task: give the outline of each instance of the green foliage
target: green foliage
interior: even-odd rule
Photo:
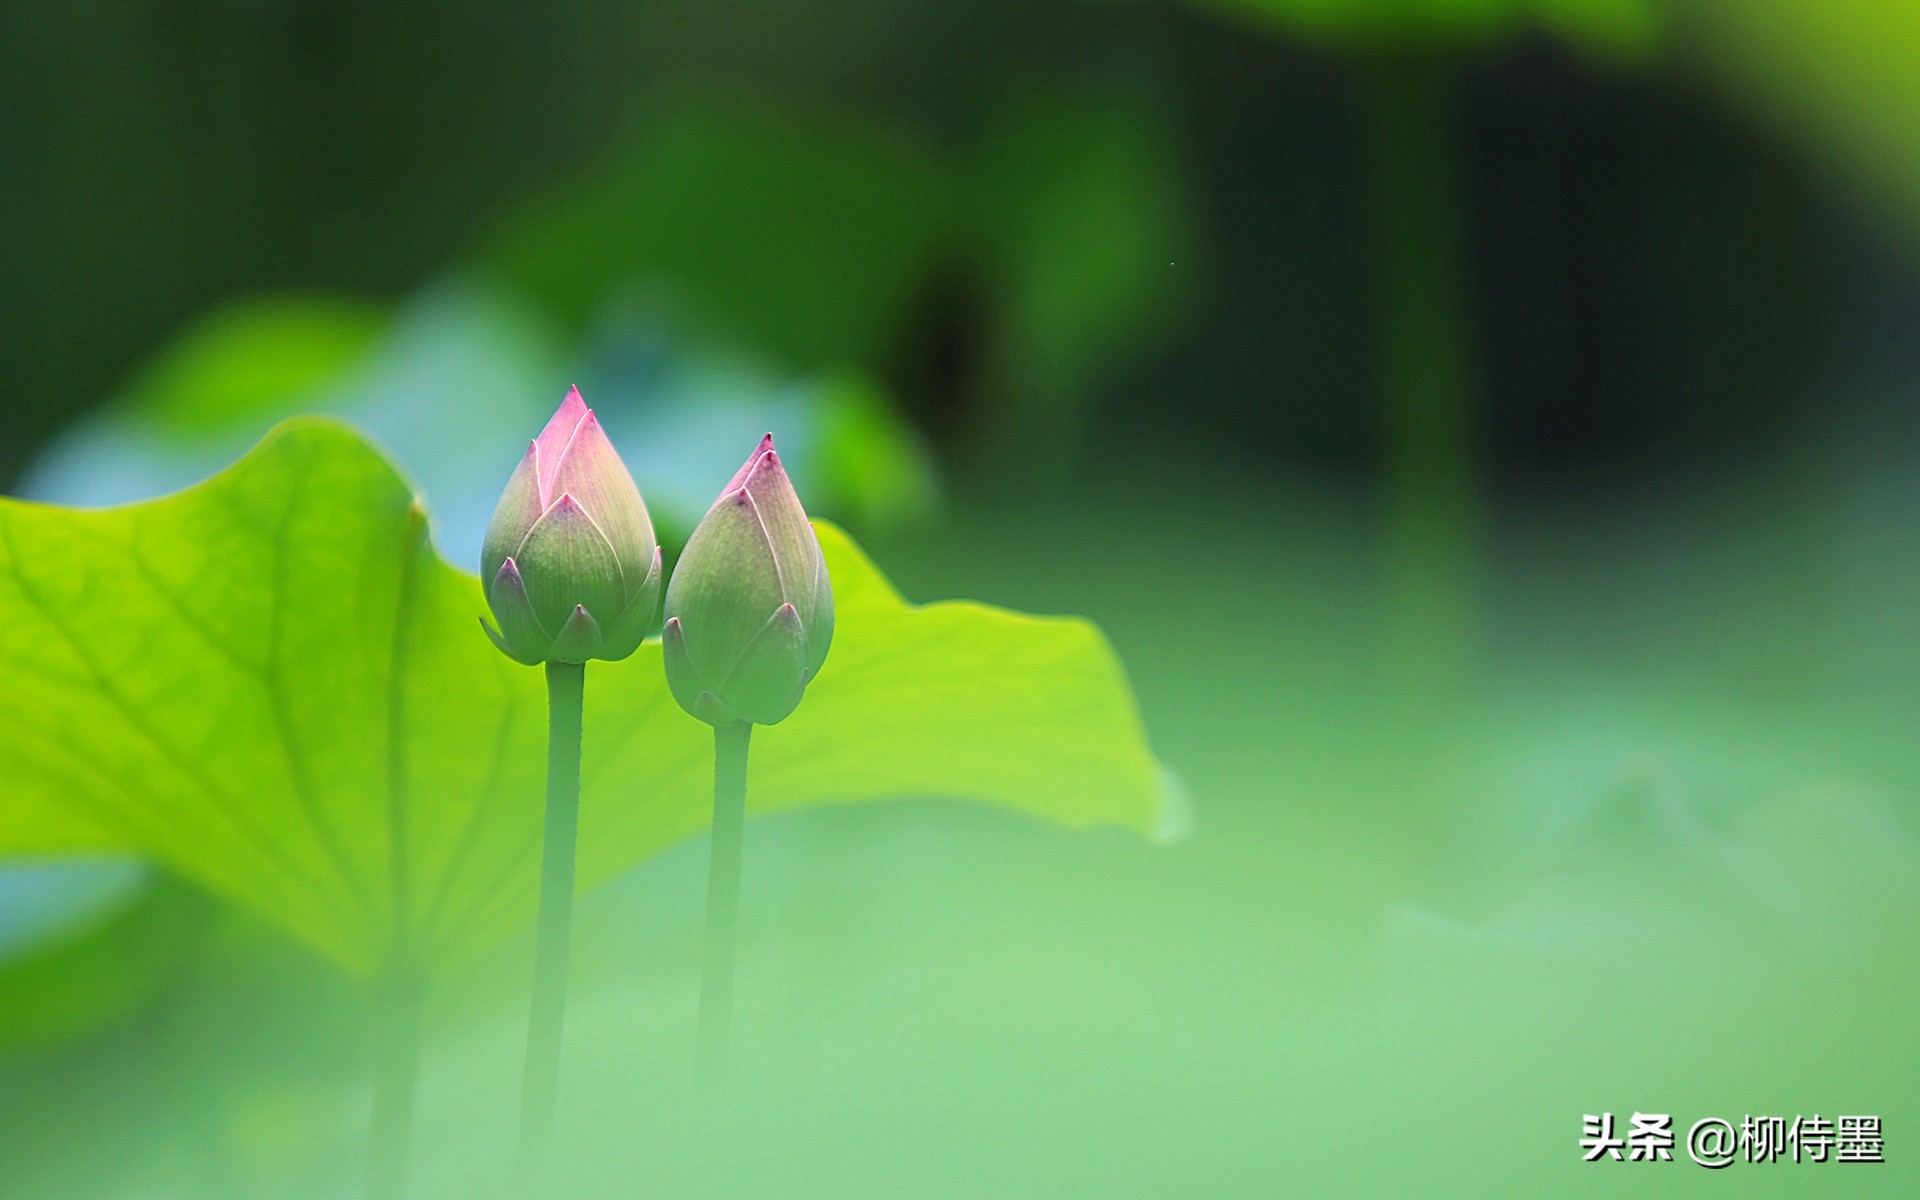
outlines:
[[[387,330],[387,318],[383,307],[359,300],[311,294],[286,294],[246,298],[213,311],[169,344],[130,385],[123,400],[135,414],[152,420],[156,428],[177,436],[220,434],[255,421],[278,419],[296,410],[300,402],[339,382],[365,355]]]
[[[1701,59],[1725,79],[1729,96],[1782,127],[1802,151],[1845,176],[1913,251],[1920,222],[1920,8],[1904,0],[1828,0],[1824,4],[1755,3],[1750,0],[1707,0],[1684,9],[1685,30],[1702,49]]]
[[[1181,181],[1187,173],[1164,121],[1140,98],[1121,93],[1089,95],[1084,89],[1069,97],[1020,98],[992,128],[977,158],[969,239],[991,308],[992,366],[1004,451],[1055,461],[1069,452],[1102,385],[1172,332],[1170,321],[1189,278],[1195,275]]]
[[[654,117],[640,149],[613,169],[571,179],[509,227],[483,262],[494,280],[576,327],[590,327],[619,298],[668,310],[690,325],[754,348],[782,369],[898,375],[904,357],[925,354],[929,336],[979,337],[982,369],[964,402],[991,409],[998,449],[1038,459],[1070,453],[1103,384],[1166,341],[1194,268],[1192,225],[1174,129],[1139,88],[1106,86],[1050,92],[1019,85],[994,98],[991,120],[959,144],[942,145],[905,126],[832,112],[673,102]],[[952,364],[935,365],[938,387],[952,386]]]
[[[130,1018],[159,993],[203,931],[206,904],[176,883],[149,887],[142,881],[130,896],[119,897],[106,911],[91,914],[76,928],[64,929],[0,964],[0,1051],[41,1050],[80,1041],[104,1027]]]
[[[818,381],[818,412],[815,419],[818,453],[808,493],[820,496],[830,510],[836,507],[861,528],[875,529],[923,517],[939,506],[938,475],[929,455],[905,420],[889,405],[888,398],[872,380],[856,372],[838,372]]]
[[[581,381],[604,419],[646,435],[626,441],[626,462],[647,484],[647,503],[664,540],[678,543],[711,503],[715,484],[737,466],[740,446],[767,429],[782,429],[785,456],[819,513],[871,532],[920,519],[939,505],[938,470],[918,437],[869,374],[847,368],[808,376],[775,369],[737,346],[710,345],[680,335],[667,315],[614,304],[597,314],[594,334],[564,345],[544,317],[499,290],[469,279],[422,288],[376,326],[376,307],[308,293],[268,294],[237,299],[186,328],[137,370],[115,400],[70,431],[33,470],[26,494],[63,503],[98,504],[138,499],[179,488],[215,472],[288,416],[319,413],[346,419],[392,452],[434,504],[435,534],[457,559],[480,539],[510,463],[471,453],[474,445],[517,446],[549,411],[539,399],[557,378]],[[662,341],[667,362],[636,380],[621,348]],[[465,432],[459,440],[442,435],[455,425]]]
[[[539,674],[501,657],[475,623],[484,606],[478,581],[440,561],[427,542],[425,511],[389,463],[349,430],[328,420],[289,421],[229,472],[167,499],[117,509],[77,511],[0,499],[0,661],[12,683],[0,696],[0,752],[11,778],[0,804],[0,848],[13,853],[112,849],[144,853],[275,922],[355,972],[441,968],[512,933],[532,917],[545,725]],[[1161,822],[1162,786],[1119,666],[1099,633],[1082,621],[1028,617],[969,603],[907,605],[843,533],[819,527],[839,606],[840,639],[804,710],[757,745],[750,805],[761,811],[924,794],[980,799],[1072,825],[1110,822],[1150,831]],[[707,810],[708,730],[678,711],[666,689],[656,641],[629,660],[590,671],[580,852],[583,882],[602,880],[703,827]]]
[[[665,284],[693,313],[712,318],[717,329],[774,355],[786,366],[809,369],[876,360],[891,342],[944,219],[943,173],[925,146],[909,131],[868,120],[747,111],[701,103],[668,116],[652,129],[640,151],[601,177],[575,180],[509,227],[485,261],[497,279],[575,325],[585,325],[612,290]]]
[[[1664,22],[1652,0],[1198,0],[1199,3],[1304,37],[1338,44],[1414,46],[1468,44],[1510,37],[1528,26],[1545,28],[1592,52],[1618,58],[1642,58],[1660,42]]]

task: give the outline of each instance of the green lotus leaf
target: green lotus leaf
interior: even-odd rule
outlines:
[[[425,510],[389,462],[345,425],[311,417],[285,423],[232,469],[174,496],[126,507],[83,511],[0,498],[0,853],[131,852],[147,855],[225,899],[260,913],[356,973],[437,969],[512,936],[534,913],[545,752],[542,673],[507,660],[482,635],[480,581],[439,560],[427,540]],[[1164,774],[1149,753],[1122,670],[1100,633],[1085,621],[1025,616],[971,603],[907,604],[839,529],[818,525],[841,616],[832,664],[793,719],[756,737],[749,806],[756,811],[929,795],[985,801],[1072,826],[1112,823],[1150,833],[1164,825]],[[704,827],[709,803],[711,732],[672,702],[655,640],[630,659],[589,669],[581,851],[582,883],[601,881]]]

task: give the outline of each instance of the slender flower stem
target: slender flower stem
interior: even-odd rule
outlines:
[[[1378,258],[1375,351],[1387,473],[1386,561],[1390,623],[1388,632],[1400,694],[1428,708],[1452,702],[1474,636],[1477,539],[1480,523],[1477,477],[1480,419],[1470,378],[1468,305],[1462,277],[1463,231],[1452,96],[1455,74],[1451,61],[1441,56],[1390,54],[1372,64],[1369,115]]]
[[[570,934],[574,891],[584,682],[584,664],[546,663],[549,698],[549,749],[548,782],[533,987],[522,1098],[521,1143],[523,1181],[529,1194],[540,1195],[548,1185],[570,952]]]
[[[715,726],[714,804],[707,913],[698,1034],[698,1056],[703,1071],[711,1078],[723,1073],[727,1057],[732,1005],[736,920],[741,869],[745,800],[750,739],[753,727],[748,721]]]
[[[411,975],[403,973],[392,976],[375,986],[375,1088],[369,1144],[365,1193],[368,1200],[400,1200],[404,1196],[420,1048],[420,1014],[423,990]]]

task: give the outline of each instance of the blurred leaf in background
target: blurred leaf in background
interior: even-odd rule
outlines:
[[[21,493],[52,503],[83,505],[126,503],[183,488],[239,456],[277,422],[304,411],[352,420],[393,453],[435,510],[435,537],[445,555],[463,564],[475,553],[509,464],[474,447],[515,447],[539,421],[553,379],[578,379],[621,444],[671,542],[685,535],[710,502],[714,478],[724,479],[740,448],[769,429],[791,430],[788,458],[824,513],[878,531],[922,520],[938,506],[937,474],[927,452],[873,383],[851,368],[803,375],[776,369],[730,345],[696,338],[669,306],[609,300],[582,336],[567,338],[540,312],[469,275],[425,289],[387,314],[368,304],[305,295],[272,295],[234,301],[182,332],[110,403],[58,439],[28,472]]]
[[[508,223],[481,258],[490,276],[575,329],[583,328],[611,295],[636,285],[669,289],[681,306],[727,340],[752,347],[789,371],[879,362],[891,346],[946,220],[949,191],[943,167],[929,146],[909,128],[875,116],[683,101],[659,105],[636,151],[595,172],[566,181]]]
[[[929,449],[870,375],[850,365],[796,374],[762,354],[704,333],[666,294],[643,290],[614,294],[598,311],[580,346],[575,374],[643,489],[670,556],[711,504],[714,479],[727,477],[742,444],[753,445],[764,432],[780,430],[784,457],[819,511],[870,533],[923,526],[940,506],[940,476]]]
[[[989,337],[983,405],[992,420],[991,448],[1005,469],[1041,471],[1057,479],[1078,456],[1077,442],[1099,397],[1130,367],[1136,367],[1177,333],[1180,302],[1205,270],[1193,238],[1183,181],[1187,175],[1162,109],[1145,96],[1092,89],[1063,92],[1011,90],[975,153],[962,254],[985,301]]]
[[[1674,6],[1689,46],[1727,85],[1732,98],[1776,122],[1805,153],[1859,185],[1857,193],[1902,236],[1911,252],[1920,242],[1920,8],[1903,0],[1828,0],[1816,5],[1790,0],[1698,0]]]
[[[214,310],[156,355],[126,389],[128,408],[152,427],[181,441],[229,435],[263,420],[272,423],[333,387],[367,355],[385,332],[388,318],[382,305],[325,295],[280,295],[229,304]]]
[[[430,289],[394,308],[298,293],[237,298],[184,329],[103,408],[70,430],[43,455],[24,479],[21,493],[50,503],[88,505],[128,503],[186,487],[238,458],[278,422],[301,412],[326,412],[362,422],[392,451],[404,455],[415,480],[456,518],[497,500],[499,483],[485,457],[471,453],[476,444],[514,445],[562,368],[561,342],[537,315],[482,288],[455,281]],[[485,516],[468,516],[457,533],[483,529]],[[258,370],[262,357],[284,365]]]
[[[131,860],[103,863],[49,861],[37,863],[10,863],[0,870],[0,1052],[43,1051],[83,1039],[140,1011],[172,976],[187,945],[201,930],[204,907],[177,884],[152,885],[149,870]]]
[[[1174,134],[1149,96],[1114,88],[1059,92],[1009,86],[969,145],[947,150],[902,125],[874,117],[675,100],[661,103],[635,153],[612,170],[571,180],[509,224],[483,259],[489,274],[572,325],[586,325],[607,301],[637,292],[656,296],[687,325],[743,348],[775,369],[856,371],[870,378],[896,371],[916,339],[950,333],[921,327],[927,315],[960,323],[963,340],[978,328],[986,364],[936,361],[918,383],[935,394],[920,398],[920,415],[971,434],[991,425],[987,448],[1032,463],[1069,455],[1100,390],[1175,334],[1176,301],[1198,270]],[[958,287],[961,311],[940,312],[941,289]]]
[[[24,493],[61,503],[117,503],[181,487],[234,457],[277,420],[306,410],[337,414],[366,428],[403,462],[434,504],[443,545],[456,555],[483,523],[498,482],[482,460],[439,431],[456,424],[475,445],[503,439],[535,415],[544,381],[564,374],[588,390],[672,532],[705,511],[705,474],[739,455],[734,442],[779,424],[820,511],[871,531],[914,522],[938,503],[938,473],[910,418],[991,434],[972,453],[1059,464],[1070,458],[1102,391],[1174,335],[1181,298],[1205,268],[1182,190],[1176,135],[1148,94],[1112,87],[1068,94],[1007,87],[980,134],[946,152],[901,122],[823,109],[662,101],[632,151],[521,204],[474,260],[392,308],[330,294],[279,293],[231,300],[187,327],[142,367],[104,410],[64,436],[27,474]],[[982,360],[902,368],[928,336],[927,307],[957,279],[966,304],[952,319],[978,334]],[[902,376],[929,395],[901,396],[887,382]]]
[[[1531,29],[1550,30],[1582,48],[1611,58],[1640,59],[1659,43],[1665,21],[1659,0],[1194,0],[1200,4],[1315,41],[1351,48],[1469,47],[1501,41]]]

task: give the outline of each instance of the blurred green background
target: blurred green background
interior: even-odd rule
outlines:
[[[292,411],[340,412],[387,444],[433,505],[441,551],[465,567],[519,446],[572,381],[596,404],[674,544],[762,429],[776,429],[810,506],[849,525],[913,599],[961,595],[1098,620],[1129,667],[1155,748],[1194,799],[1186,837],[1159,845],[935,801],[779,816],[749,828],[735,1085],[714,1098],[690,1078],[705,843],[684,845],[584,899],[562,1109],[567,1196],[857,1197],[1673,1194],[1717,1185],[1759,1194],[1912,1196],[1920,1176],[1920,966],[1920,11],[1901,0],[715,0],[702,4],[74,0],[0,4],[0,490],[68,503],[125,502],[208,475]],[[366,996],[303,948],[138,863],[40,863],[0,871],[0,1196],[54,1200],[357,1195],[370,1083]],[[523,940],[435,991],[413,1169],[419,1196],[506,1196],[530,946]],[[1879,1114],[1885,1165],[1582,1163],[1583,1114],[1705,1116]]]

